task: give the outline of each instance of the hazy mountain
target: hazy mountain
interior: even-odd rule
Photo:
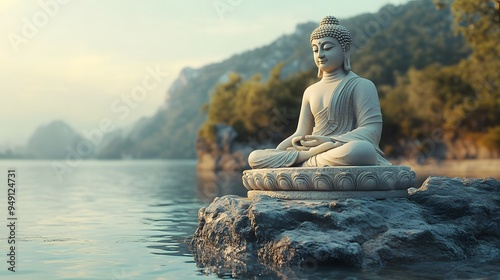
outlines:
[[[46,159],[58,159],[65,158],[69,150],[75,150],[78,143],[82,140],[81,136],[77,133],[68,125],[65,122],[58,120],[42,126],[38,127],[27,143],[26,150],[26,156],[31,158]],[[85,147],[81,147],[86,153]]]
[[[208,65],[197,69],[189,68],[183,69],[167,93],[167,103],[150,118],[142,119],[128,135],[115,138],[97,155],[102,158],[119,158],[125,155],[137,158],[195,158],[195,141],[198,129],[205,117],[200,110],[202,105],[208,103],[211,91],[217,83],[226,81],[229,73],[236,72],[247,78],[257,73],[261,73],[265,80],[270,70],[280,62],[284,62],[282,73],[284,77],[297,72],[309,70],[314,67],[309,42],[309,35],[318,23],[304,23],[298,25],[293,33],[281,36],[268,45],[233,56],[221,62]],[[462,38],[453,36],[451,12],[447,9],[437,10],[431,0],[411,1],[403,6],[388,5],[375,14],[365,14],[340,21],[351,31],[354,41],[353,68],[355,72],[372,80],[379,86],[383,84],[392,84],[395,79],[395,73],[405,73],[410,67],[421,68],[432,63],[440,63],[446,65],[455,64],[469,53]]]

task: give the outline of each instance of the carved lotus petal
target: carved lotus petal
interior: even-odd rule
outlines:
[[[250,184],[250,179],[248,174],[244,173],[242,177],[242,182],[245,187],[245,188],[249,189],[253,189],[253,187],[251,183]]]
[[[311,182],[309,175],[306,173],[298,173],[296,172],[292,174],[292,176],[293,182],[296,190],[311,190],[312,183]]]
[[[400,170],[400,172],[398,174],[398,181],[401,187],[402,188],[406,188],[410,187],[411,179],[411,177],[410,172],[409,172],[405,170]]]
[[[293,182],[290,174],[289,173],[281,172],[277,174],[277,179],[279,187],[282,190],[292,190],[293,188]]]
[[[266,174],[265,175],[263,179],[265,188],[265,189],[270,190],[278,190],[278,183],[273,173],[268,173]]]
[[[381,187],[381,188],[391,190],[396,189],[396,183],[397,181],[396,176],[393,172],[385,171],[380,175]]]
[[[378,180],[377,175],[372,172],[365,171],[360,173],[357,178],[357,183],[356,190],[365,191],[374,190],[377,188],[378,184]]]
[[[414,186],[416,182],[416,172],[412,170],[410,170],[410,185],[408,187]]]
[[[253,177],[254,177],[254,188],[261,190],[265,190],[265,186],[262,174],[258,173],[255,173]]]
[[[341,173],[336,174],[334,178],[334,184],[335,190],[337,190],[350,191],[355,190],[355,181],[352,175],[348,173],[344,172],[339,172]]]
[[[246,176],[246,180],[248,184],[248,189],[256,189],[256,184],[254,178],[254,174],[251,173],[247,173]]]
[[[333,181],[331,177],[327,174],[317,172],[315,173],[314,173],[312,177],[313,183],[315,190],[322,190],[326,191],[333,190]]]

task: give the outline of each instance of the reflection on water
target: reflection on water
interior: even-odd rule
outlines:
[[[376,280],[397,279],[414,280],[433,279],[437,280],[444,279],[473,279],[496,280],[500,279],[500,256],[489,260],[474,260],[447,262],[431,262],[407,264],[401,264],[397,266],[391,266],[379,268],[373,268],[361,269],[331,264],[327,266],[314,263],[307,263],[296,267],[286,268],[272,268],[264,266],[254,261],[248,261],[245,267],[220,264],[215,266],[203,268],[207,275],[214,274],[220,278],[253,279],[313,279],[318,280],[341,279],[367,279]]]
[[[219,197],[232,194],[246,197],[247,191],[244,187],[242,181],[242,172],[231,171],[227,171],[211,172],[203,171],[197,173],[197,196],[201,199],[212,201],[215,197]]]

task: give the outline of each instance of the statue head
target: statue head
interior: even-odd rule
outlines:
[[[334,55],[333,59],[343,61],[334,61],[337,63],[341,63],[341,65],[346,72],[351,71],[350,55],[352,39],[348,30],[344,26],[340,25],[338,19],[332,16],[326,16],[321,20],[320,24],[312,33],[310,37],[310,41],[312,45],[315,56],[315,62],[318,67],[318,76],[320,79],[323,75],[323,71],[321,68],[321,59],[317,59],[318,48],[321,48],[316,44],[323,39],[328,39],[334,44],[332,45],[340,46],[342,51],[336,49],[336,51],[341,53],[339,55],[331,54]],[[330,49],[331,46],[327,48]]]

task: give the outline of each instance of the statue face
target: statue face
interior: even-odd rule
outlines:
[[[344,59],[344,53],[342,48],[338,40],[332,37],[326,37],[318,39],[314,39],[311,43],[312,48],[314,57],[314,61],[319,69],[326,73],[330,73],[335,71],[343,67]]]

